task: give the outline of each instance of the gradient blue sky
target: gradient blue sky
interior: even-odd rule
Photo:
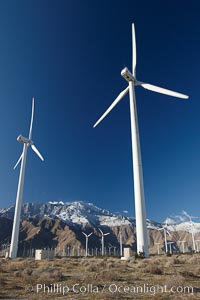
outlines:
[[[200,102],[199,98],[200,42],[200,1],[128,1],[87,0],[45,1],[0,1],[0,133],[1,137],[0,160],[0,207],[7,207],[15,203],[19,171],[12,169],[22,150],[22,145],[15,140],[19,133],[28,136],[31,108],[31,98],[35,95],[35,116],[33,128],[33,140],[46,159],[43,164],[29,148],[26,168],[25,187],[23,201],[66,201],[83,200],[114,212],[128,210],[129,215],[134,215],[134,208],[131,151],[129,106],[128,95],[95,130],[92,126],[121,90],[126,87],[126,83],[119,73],[125,65],[131,68],[132,51],[131,46],[131,23],[135,22],[137,46],[137,76],[139,80],[161,86],[190,95],[190,100],[183,100],[154,93],[138,87],[136,91],[143,165],[147,214],[148,218],[160,221],[173,214],[186,210],[191,214],[200,216]]]

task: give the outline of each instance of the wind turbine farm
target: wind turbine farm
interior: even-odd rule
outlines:
[[[94,289],[101,290],[101,286],[105,281],[109,280],[110,284],[120,284],[124,289],[123,281],[126,271],[126,277],[132,284],[133,280],[137,280],[142,284],[147,284],[148,275],[155,284],[158,280],[158,274],[160,284],[167,284],[174,287],[187,284],[188,288],[187,297],[194,292],[195,282],[198,271],[199,253],[192,252],[192,241],[190,232],[184,232],[184,228],[188,226],[187,222],[178,225],[174,225],[174,231],[171,231],[170,241],[167,241],[169,251],[165,253],[164,239],[157,227],[159,223],[148,220],[148,236],[150,255],[148,259],[141,258],[136,256],[136,235],[134,231],[129,231],[130,229],[134,230],[134,225],[135,220],[125,216],[127,225],[120,226],[120,216],[113,215],[109,212],[105,213],[105,210],[98,210],[94,205],[77,202],[69,204],[60,203],[56,203],[48,203],[40,204],[39,212],[44,211],[44,216],[40,218],[34,213],[38,211],[38,207],[27,203],[22,206],[22,212],[21,216],[23,220],[21,227],[21,231],[25,234],[26,246],[17,259],[6,259],[0,258],[0,265],[1,267],[0,278],[3,284],[5,288],[1,291],[1,295],[9,295],[9,291],[6,284],[8,276],[12,287],[12,293],[17,294],[16,286],[27,285],[30,279],[33,285],[32,296],[29,290],[21,289],[19,294],[30,298],[37,293],[41,297],[47,297],[48,289],[43,290],[45,284],[51,287],[55,281],[68,286],[74,286],[74,279],[78,280],[75,290],[67,291],[65,289],[64,296],[72,296],[77,292],[79,288],[78,284],[83,284],[82,289],[88,288],[88,298],[92,300]],[[115,234],[118,235],[119,229],[123,238],[123,246],[124,250],[129,244],[128,240],[134,235],[134,253],[132,257],[126,260],[121,260],[120,247],[120,239],[115,244]],[[35,259],[35,250],[38,254],[38,248],[42,249],[43,257],[40,259]],[[45,240],[46,236],[51,236],[52,240],[48,239],[49,244],[42,247],[41,240]],[[61,294],[62,290],[54,288],[54,292],[48,296],[52,300],[56,293]],[[107,226],[112,218],[119,225],[111,226]],[[62,213],[73,210],[74,214],[68,217]],[[108,289],[106,297],[115,298],[116,294],[110,293]],[[1,254],[6,255],[6,250],[9,245],[4,245]],[[182,242],[187,240],[189,247],[182,248]],[[173,276],[171,269],[176,269],[176,282]],[[39,228],[40,246],[37,244],[38,238],[37,228]],[[102,215],[101,228],[100,231],[98,225],[100,219]],[[82,231],[86,224],[88,234]],[[82,206],[82,219],[80,219],[80,206]],[[101,241],[103,237],[103,242],[99,243],[99,233],[101,233]],[[71,219],[75,220],[76,216],[76,223],[70,224]],[[184,274],[186,267],[190,275]],[[84,284],[80,281],[86,276]],[[124,293],[119,297],[124,297],[128,295]],[[97,220],[96,223],[94,219],[95,212]],[[93,225],[88,226],[92,219]],[[53,219],[53,212],[57,215]],[[148,294],[145,299],[152,296]],[[86,223],[81,223],[88,218]],[[34,231],[36,236],[31,236]],[[48,210],[49,216],[45,215]],[[32,244],[29,243],[30,239],[32,239]],[[195,228],[198,223],[194,223]],[[62,225],[65,224],[61,232]],[[168,229],[171,225],[166,225]],[[6,279],[2,281],[2,276]],[[200,235],[198,232],[196,238]],[[72,236],[76,237],[72,240]],[[84,238],[81,244],[82,237]]]
[[[200,121],[199,115],[200,107],[198,85],[200,41],[199,33],[200,23],[200,3],[194,1],[190,3],[162,3],[129,1],[125,3],[118,1],[68,1],[50,2],[46,0],[40,2],[1,3],[0,33],[0,113],[1,148],[0,163],[0,299],[7,299],[124,299],[198,299],[200,295],[199,279],[200,249],[199,157],[200,141],[199,135]]]

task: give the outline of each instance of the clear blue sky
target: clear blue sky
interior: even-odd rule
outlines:
[[[139,80],[161,86],[190,95],[190,101],[177,99],[137,88],[136,92],[144,176],[146,205],[148,218],[160,221],[171,215],[186,210],[191,214],[200,216],[200,100],[199,96],[200,44],[200,1],[128,1],[107,0],[23,1],[8,1],[0,2],[0,133],[1,137],[0,160],[0,207],[7,207],[15,203],[19,169],[13,171],[12,169],[22,150],[22,145],[15,140],[19,133],[28,136],[31,108],[31,98],[35,95],[35,116],[33,128],[33,140],[46,159],[43,164],[29,148],[26,171],[24,197],[22,201],[65,201],[82,200],[110,210],[114,212],[128,210],[129,215],[134,215],[134,206],[132,176],[129,104],[128,95],[97,128],[93,129],[93,125],[126,84],[120,73],[124,65],[131,68],[131,23],[135,22],[137,46],[137,76]]]

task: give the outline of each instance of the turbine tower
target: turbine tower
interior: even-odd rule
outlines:
[[[9,257],[12,258],[16,258],[17,256],[18,244],[19,233],[20,221],[21,209],[23,193],[24,181],[25,170],[26,162],[27,151],[29,146],[31,147],[33,151],[37,154],[42,161],[44,160],[44,159],[38,150],[33,143],[32,138],[33,116],[34,118],[34,97],[32,100],[32,110],[30,126],[29,132],[29,136],[30,137],[26,138],[21,135],[18,136],[17,141],[22,143],[23,145],[23,150],[21,155],[14,168],[15,169],[20,162],[21,161],[20,175],[19,176],[18,187],[16,199],[16,203],[15,210],[13,226],[11,242]]]
[[[109,233],[105,233],[105,235],[99,227],[99,231],[101,232],[102,238],[101,236],[102,250],[102,256],[104,256],[104,236],[111,234]]]
[[[88,256],[88,238],[94,233],[91,232],[88,236],[86,233],[82,232],[85,236],[86,238],[86,251],[85,256]]]
[[[146,257],[150,256],[149,255],[148,242],[147,236],[146,217],[146,212],[144,194],[143,177],[141,155],[140,146],[140,142],[138,124],[136,103],[135,92],[135,86],[140,86],[145,89],[171,96],[187,99],[189,96],[179,93],[156,86],[138,81],[136,78],[136,49],[135,28],[133,23],[132,26],[132,73],[125,67],[121,72],[122,77],[128,82],[128,87],[121,92],[110,106],[106,111],[95,124],[93,127],[96,127],[106,116],[117,104],[129,91],[130,107],[131,129],[132,150],[133,166],[134,189],[135,203],[136,231],[137,231],[137,252],[144,252]]]

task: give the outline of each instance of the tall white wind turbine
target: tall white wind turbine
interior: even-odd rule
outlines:
[[[82,232],[85,236],[86,238],[86,251],[85,249],[86,253],[85,251],[85,256],[88,256],[88,238],[94,233],[91,232],[88,236],[86,233]]]
[[[134,189],[135,201],[135,215],[136,219],[137,241],[137,252],[145,252],[145,256],[148,257],[149,255],[147,234],[146,219],[146,212],[144,194],[143,177],[141,156],[140,147],[140,142],[138,125],[135,92],[135,86],[140,86],[146,89],[163,94],[184,99],[189,97],[186,95],[169,90],[156,86],[138,81],[136,78],[136,49],[135,28],[133,23],[132,26],[132,73],[127,69],[129,68],[124,68],[121,72],[122,77],[128,82],[128,86],[121,92],[110,106],[106,111],[95,124],[93,127],[96,127],[107,115],[129,91],[130,107],[131,129],[132,148],[133,166]]]
[[[27,150],[29,146],[31,147],[33,151],[37,154],[39,158],[43,161],[44,159],[43,157],[33,143],[32,138],[33,116],[34,118],[34,97],[32,100],[32,110],[30,126],[29,132],[29,136],[30,137],[26,138],[21,135],[18,136],[17,141],[21,142],[23,145],[23,150],[21,155],[14,168],[14,170],[21,161],[21,164],[20,173],[19,177],[16,201],[14,219],[12,233],[11,243],[9,257],[12,258],[16,258],[17,256],[18,244],[19,233],[20,221],[21,210],[23,191],[24,183],[24,179],[26,162]]]
[[[109,233],[105,233],[105,235],[99,227],[99,231],[101,232],[101,237],[102,251],[102,256],[104,256],[104,236],[111,234]]]

